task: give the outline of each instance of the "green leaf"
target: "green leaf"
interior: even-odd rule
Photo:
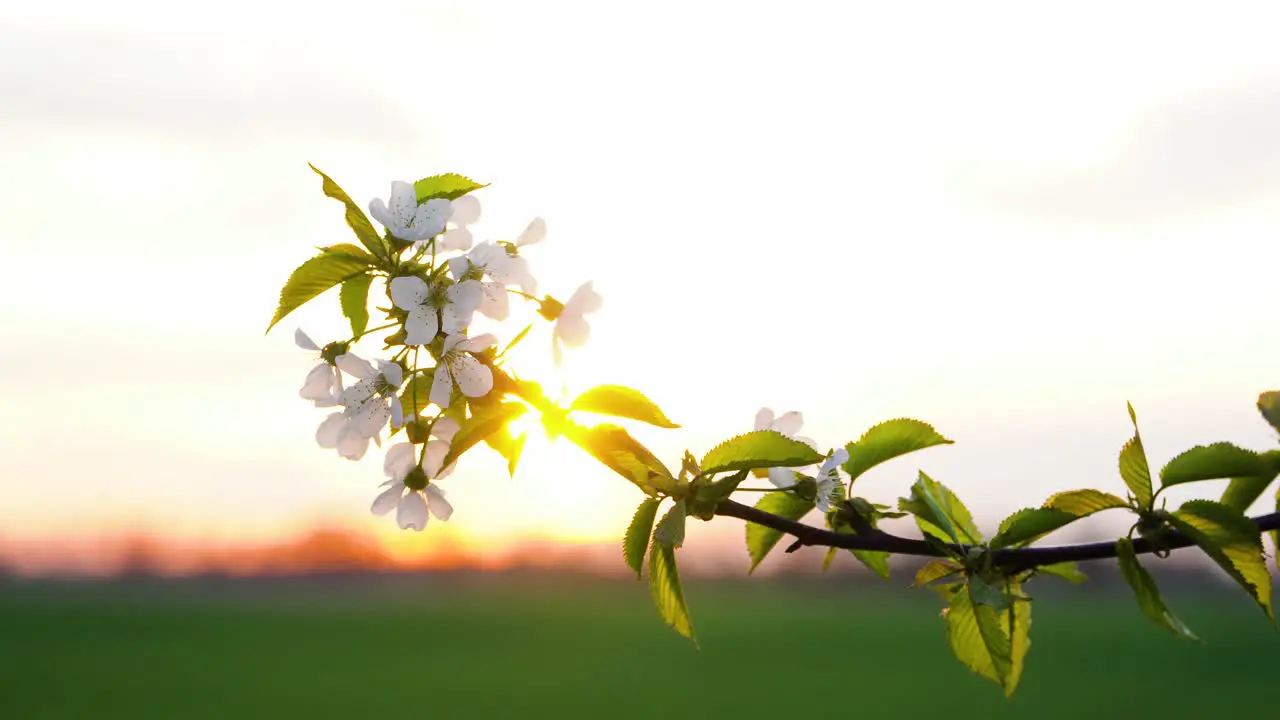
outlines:
[[[890,577],[889,561],[890,553],[882,551],[862,550],[851,550],[849,551],[865,566],[883,579],[888,580]]]
[[[653,532],[653,542],[668,548],[678,548],[682,546],[685,536],[686,513],[684,501],[679,501],[672,506],[657,525]]]
[[[517,437],[512,437],[508,426],[503,428],[485,437],[484,442],[501,455],[508,463],[509,476],[513,478],[516,468],[521,457],[529,432],[523,432]]]
[[[929,560],[917,570],[911,589],[926,585],[934,581],[954,575],[963,571],[963,566],[959,563],[949,559],[934,558]]]
[[[602,424],[587,428],[566,421],[561,429],[568,438],[603,464],[635,484],[643,491],[651,496],[661,492],[671,494],[677,492],[677,482],[665,465],[646,447],[627,433],[625,429],[612,424]]]
[[[950,444],[954,442],[942,436],[928,423],[913,419],[901,418],[883,422],[869,429],[858,440],[845,445],[850,457],[842,466],[853,480],[871,468],[890,459],[915,451],[942,444]]]
[[[814,507],[813,501],[803,499],[794,494],[783,491],[766,493],[755,505],[756,509],[792,520],[799,520]],[[784,535],[782,531],[749,522],[746,525],[746,542],[751,561],[749,575],[755,569]]]
[[[967,584],[962,590],[951,595],[951,600],[945,616],[947,627],[948,642],[956,658],[970,670],[1001,685],[1005,690],[1006,696],[1011,695],[1016,685],[1018,673],[1014,673],[1014,657],[1007,621],[1002,622],[1002,614],[990,606],[976,603]]]
[[[665,623],[693,642],[696,648],[697,643],[683,594],[673,549],[659,544],[654,544],[649,551],[649,578],[651,594],[660,616]]]
[[[417,202],[421,204],[431,199],[440,198],[454,200],[475,190],[488,186],[488,184],[480,184],[464,176],[452,173],[448,173],[428,177],[418,180],[413,184],[417,195]]]
[[[340,303],[343,315],[349,319],[352,330],[353,336],[358,337],[362,335],[368,323],[369,317],[367,306],[368,293],[373,276],[368,274],[363,274],[347,279],[340,288]]]
[[[360,247],[349,243],[341,243],[333,245],[317,248],[324,253],[329,254],[345,255],[355,259],[360,260],[366,263],[371,267],[376,267],[379,261],[376,257]]]
[[[1017,511],[1002,522],[997,534],[991,541],[990,546],[994,549],[1017,546],[1029,543],[1066,525],[1079,519],[1078,515],[1059,509],[1044,507]]]
[[[500,404],[486,407],[476,412],[470,417],[461,422],[459,429],[452,439],[449,450],[441,464],[441,468],[448,468],[466,451],[489,436],[505,429],[510,422],[522,415],[528,410],[528,406],[519,402],[505,402]]]
[[[1117,558],[1121,572],[1135,594],[1140,608],[1145,615],[1159,626],[1178,636],[1194,640],[1200,640],[1187,626],[1166,608],[1154,579],[1140,563],[1129,539],[1122,538],[1117,541]]]
[[[731,475],[726,475],[712,482],[706,482],[706,476],[702,476],[695,482],[691,505],[687,508],[689,514],[705,520],[711,520],[719,503],[730,496],[749,474],[745,469]]]
[[[1078,518],[1086,517],[1102,510],[1127,507],[1125,500],[1109,493],[1091,489],[1083,489],[1058,493],[1052,496],[1045,502],[1044,507],[1060,510],[1074,515]]]
[[[1193,500],[1185,503],[1168,518],[1174,527],[1192,540],[1254,598],[1274,623],[1274,617],[1271,601],[1271,578],[1265,564],[1260,530],[1255,522],[1238,510],[1211,500]]]
[[[1256,501],[1280,473],[1276,468],[1272,468],[1267,472],[1258,476],[1233,478],[1225,489],[1220,501],[1225,505],[1244,512]],[[1264,455],[1269,456],[1276,451]]]
[[[656,515],[661,500],[657,498],[646,498],[638,507],[624,537],[624,557],[629,567],[636,572],[637,580],[641,579],[644,557],[648,546]]]
[[[1031,646],[1030,635],[1032,602],[1025,600],[1016,600],[1010,609],[1002,614],[1002,627],[1010,636],[1011,656],[1010,669],[1003,686],[1006,698],[1012,697],[1019,683],[1025,665],[1025,660]],[[1010,591],[1015,597],[1021,595],[1021,586],[1017,583],[1010,583]]]
[[[1256,452],[1238,447],[1230,443],[1222,442],[1204,446],[1197,446],[1177,456],[1164,466],[1159,474],[1164,487],[1195,481],[1226,478],[1258,476],[1275,472],[1270,463]]]
[[[1138,429],[1135,411],[1130,403],[1128,409],[1135,431],[1134,435],[1123,447],[1119,457],[1119,470],[1122,478],[1142,508],[1150,508],[1153,496],[1149,467]]]
[[[325,195],[345,204],[345,220],[363,246],[381,263],[388,263],[391,251],[385,241],[374,228],[362,209],[326,174],[309,164],[312,170],[323,178],[322,189]]]
[[[1280,433],[1280,391],[1269,391],[1260,394],[1257,402],[1257,406],[1259,411],[1267,422]]]
[[[354,277],[364,274],[370,266],[366,261],[347,254],[334,252],[322,254],[309,259],[293,271],[281,291],[278,307],[268,327],[267,332],[277,323],[291,312],[322,293]]]
[[[662,428],[679,428],[680,426],[671,422],[665,415],[660,408],[639,391],[619,385],[600,385],[580,395],[572,402],[569,409],[632,419],[648,423]]]
[[[976,545],[982,543],[982,537],[973,521],[972,516],[956,495],[920,470],[918,480],[913,484],[911,497],[899,499],[899,508],[914,515],[918,525],[923,532],[945,542],[968,545]]]
[[[825,457],[806,444],[772,430],[760,430],[746,433],[725,441],[708,452],[699,464],[704,474],[756,468],[779,467],[798,467],[820,463]]]
[[[1038,566],[1035,571],[1048,575],[1054,576],[1074,584],[1086,581],[1088,578],[1083,572],[1079,570],[1077,564],[1071,561]]]

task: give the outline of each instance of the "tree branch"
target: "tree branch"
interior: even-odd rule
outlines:
[[[838,533],[791,520],[727,499],[720,502],[716,510],[717,515],[738,518],[783,532],[797,538],[796,544],[787,551],[806,545],[833,547],[855,550],[872,550],[904,555],[939,557],[946,556],[941,549],[922,540],[900,537],[877,530],[871,533],[856,534]],[[992,552],[993,563],[1007,572],[1015,572],[1063,562],[1116,558],[1115,540],[1083,544],[999,549]],[[1169,531],[1162,537],[1161,548],[1178,549],[1195,545],[1190,538],[1176,531]],[[1252,518],[1261,531],[1280,530],[1280,513],[1270,513]],[[1139,554],[1154,552],[1157,548],[1144,538],[1135,538],[1133,542],[1134,551]]]

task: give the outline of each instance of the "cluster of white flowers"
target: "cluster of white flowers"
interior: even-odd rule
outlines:
[[[413,184],[395,181],[388,202],[377,198],[368,205],[371,214],[404,249],[413,248],[411,261],[398,266],[414,269],[408,274],[392,273],[387,290],[402,331],[400,352],[390,359],[364,360],[349,349],[360,336],[321,347],[300,329],[294,334],[297,346],[319,354],[321,362],[310,370],[298,395],[320,408],[336,408],[318,425],[316,443],[352,461],[363,459],[371,442],[382,447],[382,431],[390,425],[392,434],[412,421],[427,429],[419,445],[404,441],[388,448],[383,469],[388,478],[370,510],[381,517],[394,509],[401,529],[423,530],[430,516],[447,521],[453,510],[436,482],[452,473],[454,466],[441,467],[460,424],[445,415],[457,392],[469,399],[486,397],[496,384],[492,369],[475,356],[498,344],[495,334],[467,335],[476,312],[498,322],[510,317],[510,293],[539,303],[539,312],[554,324],[551,345],[556,364],[562,362],[562,345],[578,347],[588,339],[590,328],[584,316],[601,308],[601,298],[588,281],[563,304],[549,297],[536,300],[537,282],[520,250],[544,240],[547,223],[536,217],[513,242],[474,241],[472,228],[481,215],[480,201],[468,194],[453,200],[434,198],[420,204]],[[432,373],[429,401],[436,409],[416,408],[407,416],[399,395],[408,378],[423,371]],[[419,357],[432,358],[434,366],[416,367]],[[344,387],[344,375],[352,379]]]
[[[849,455],[845,448],[841,447],[831,452],[817,468],[813,475],[816,485],[815,505],[822,512],[829,512],[833,503],[840,500],[844,481],[840,473],[840,466],[848,461]],[[771,408],[762,407],[755,417],[754,431],[771,430],[809,445],[816,451],[821,452],[817,442],[810,438],[796,435],[803,424],[803,414],[797,411],[789,411],[777,417]],[[768,479],[780,489],[797,485],[797,473],[793,468],[772,467],[768,469]]]

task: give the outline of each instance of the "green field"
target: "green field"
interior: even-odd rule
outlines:
[[[1171,592],[1171,603],[1208,644],[1178,641],[1142,619],[1131,599],[1105,592],[1070,589],[1036,599],[1032,648],[1021,688],[1012,701],[955,662],[946,648],[937,597],[927,592],[839,583],[696,582],[687,587],[701,651],[659,624],[642,585],[577,579],[557,585],[544,580],[494,577],[475,580],[404,577],[255,582],[14,583],[0,587],[0,718],[360,718],[373,717],[480,718],[774,718],[807,717],[890,718],[1151,718],[1276,717],[1280,710],[1280,637],[1244,596]]]

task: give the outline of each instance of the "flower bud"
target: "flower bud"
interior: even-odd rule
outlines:
[[[349,353],[349,342],[342,341],[338,342],[331,342],[322,349],[321,354],[321,358],[330,365],[335,365],[337,357]]]
[[[547,295],[540,303],[538,312],[549,321],[555,321],[563,311],[564,304]]]

